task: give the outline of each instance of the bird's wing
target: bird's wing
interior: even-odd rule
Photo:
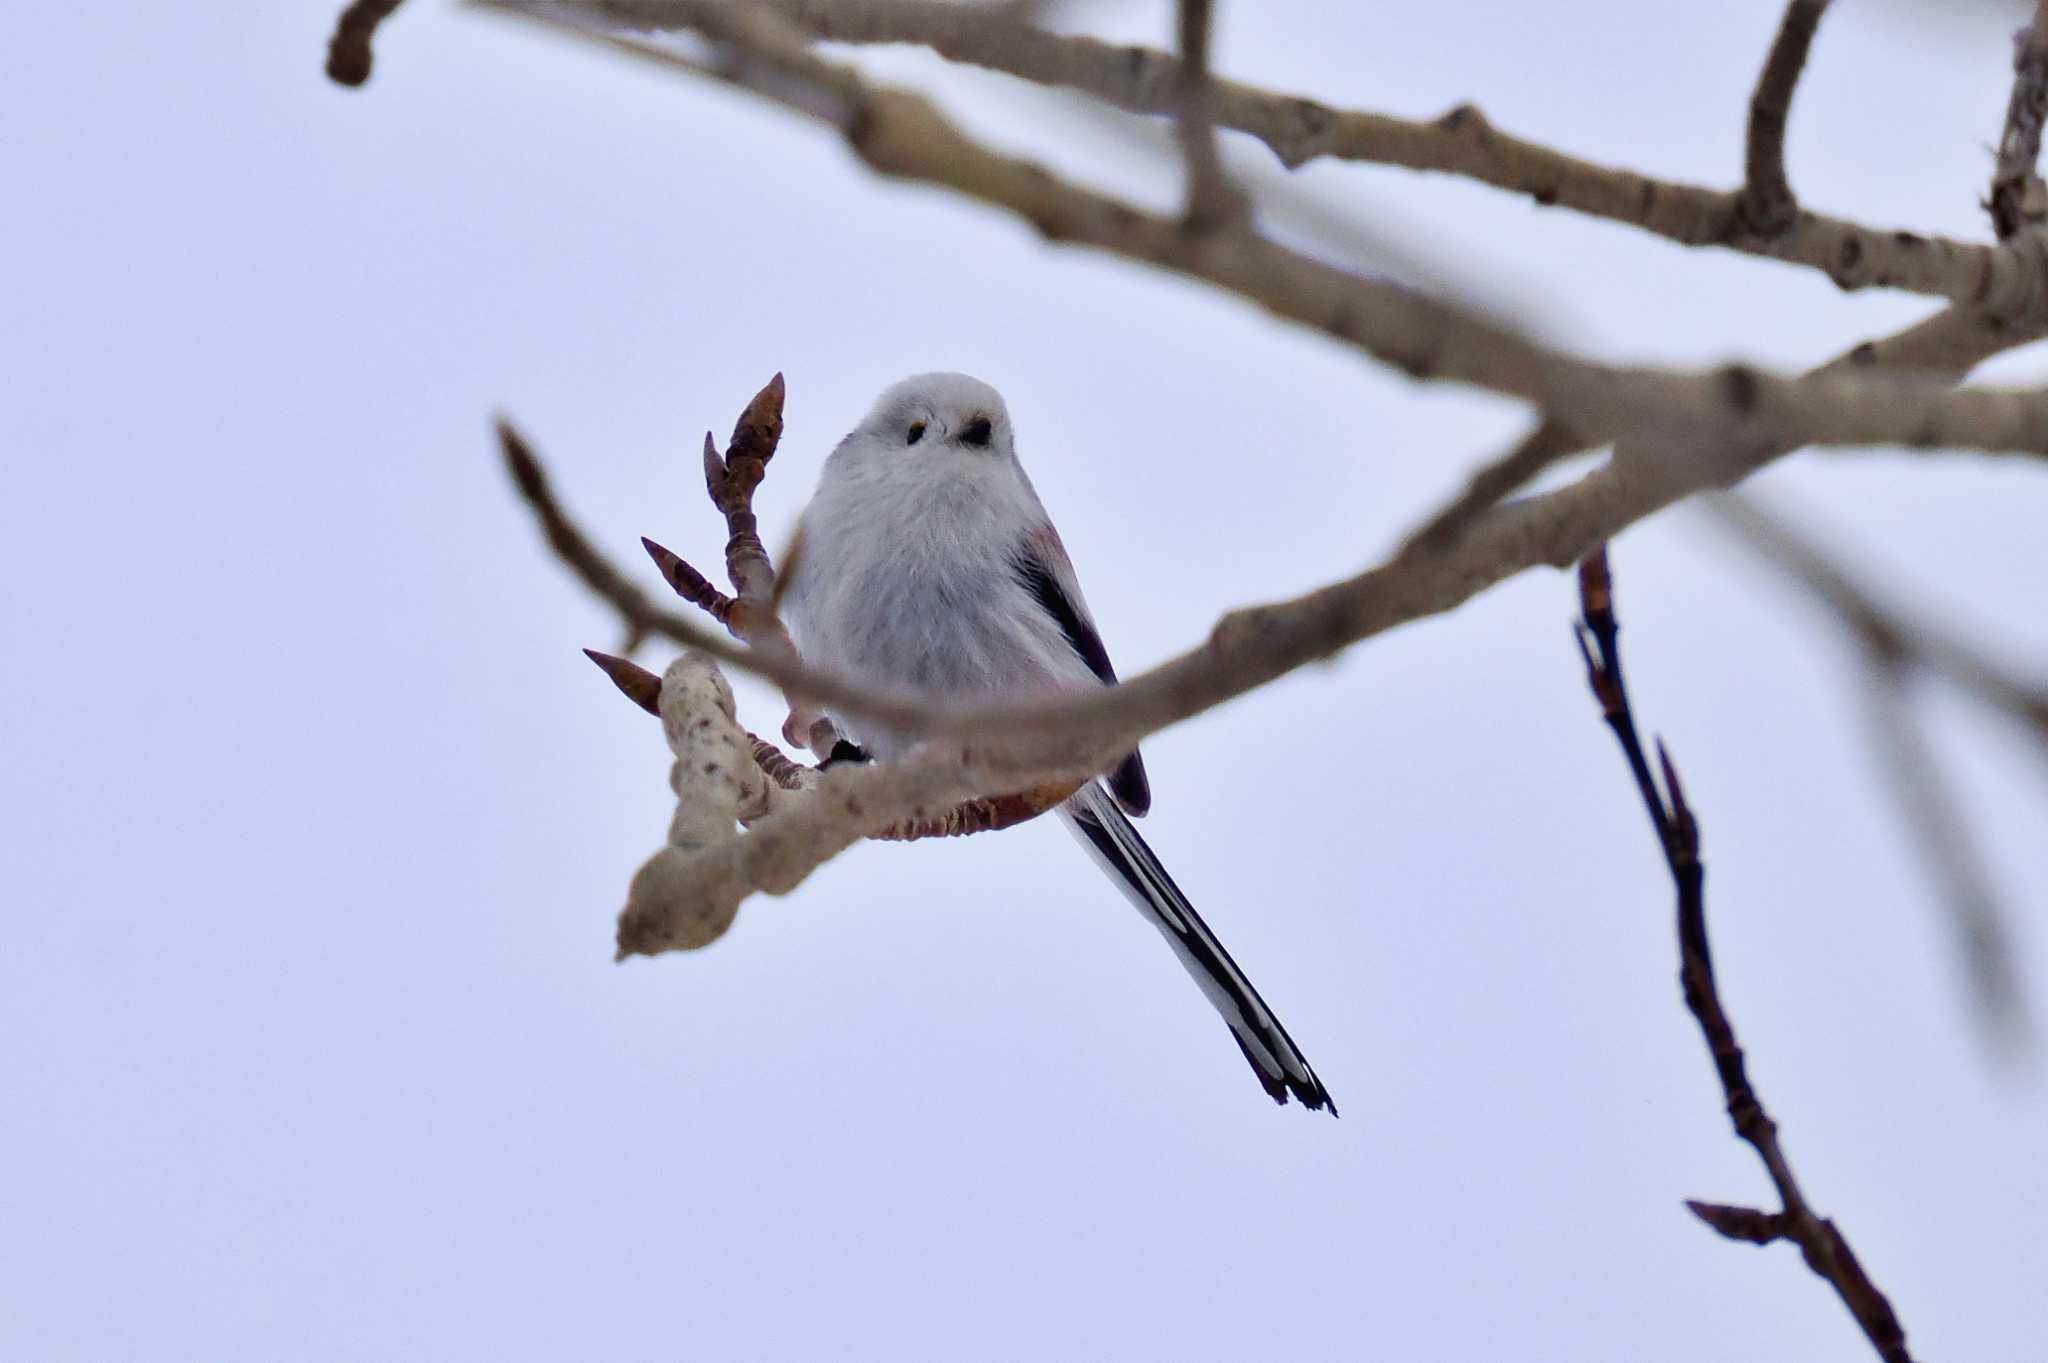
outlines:
[[[1083,598],[1072,563],[1056,531],[1048,523],[1027,534],[1015,554],[1016,575],[1040,606],[1059,627],[1070,646],[1098,679],[1108,686],[1117,683],[1115,671]],[[1150,808],[1151,794],[1141,755],[1135,749],[1118,763],[1108,778],[1109,789],[1126,812],[1140,817]]]

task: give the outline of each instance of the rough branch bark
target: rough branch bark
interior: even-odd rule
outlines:
[[[737,724],[731,690],[708,657],[685,652],[657,682],[658,710],[672,753],[671,784],[678,800],[666,844],[636,871],[617,927],[617,957],[702,948],[728,931],[742,902],[756,891],[786,895],[825,862],[864,837],[907,838],[960,835],[1000,827],[1003,814],[1024,810],[1029,797],[982,800],[978,792],[1018,788],[1024,779],[1014,761],[986,761],[968,744],[926,749],[899,763],[839,766],[790,781],[773,779],[756,751],[764,745]],[[1099,764],[1068,767],[1061,799],[1098,768]]]
[[[1799,209],[1788,227],[1767,236],[1751,230],[1742,211],[1742,190],[1723,191],[1661,179],[1576,158],[1497,128],[1472,104],[1462,104],[1435,120],[1409,120],[1366,111],[1336,109],[1317,101],[1220,79],[1214,83],[1216,123],[1260,139],[1290,169],[1324,157],[1460,175],[1534,200],[1651,232],[1683,245],[1721,247],[1819,270],[1843,289],[1893,288],[1985,308],[2008,320],[2048,320],[2048,250],[2020,237],[1999,247],[1874,227]],[[1045,31],[999,11],[940,0],[762,0],[763,4],[814,36],[847,43],[914,43],[951,60],[1082,92],[1127,111],[1175,117],[1180,111],[1180,65],[1169,53]],[[653,30],[702,27],[704,0],[578,0],[581,8],[622,25]],[[521,0],[488,0],[488,8],[522,9]]]
[[[1604,545],[1586,557],[1579,574],[1582,619],[1578,635],[1591,689],[1623,752],[1666,861],[1676,892],[1681,985],[1686,1005],[1698,1024],[1716,1068],[1728,1114],[1737,1135],[1755,1150],[1782,1202],[1778,1213],[1699,1202],[1687,1202],[1694,1215],[1727,1237],[1761,1245],[1784,1239],[1797,1245],[1811,1270],[1830,1283],[1885,1363],[1911,1363],[1904,1332],[1886,1296],[1867,1275],[1837,1224],[1812,1211],[1783,1151],[1778,1130],[1749,1077],[1744,1054],[1718,990],[1705,918],[1704,876],[1698,824],[1684,797],[1675,766],[1660,742],[1661,789],[1639,737],[1622,670],[1611,582]]]

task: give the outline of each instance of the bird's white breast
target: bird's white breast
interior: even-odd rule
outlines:
[[[929,692],[941,700],[968,700],[1098,684],[1017,573],[1015,553],[1045,516],[1034,492],[1006,459],[947,453],[917,460],[895,451],[869,457],[844,449],[835,454],[804,517],[802,557],[788,603],[791,623],[806,661],[851,677]],[[900,746],[891,735],[869,732],[856,735],[876,755],[885,757]]]

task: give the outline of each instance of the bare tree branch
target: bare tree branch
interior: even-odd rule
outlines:
[[[818,790],[825,807],[778,810],[790,817],[717,846],[667,853],[637,897],[633,931],[622,937],[623,951],[658,950],[699,942],[712,927],[729,923],[740,899],[757,889],[783,894],[831,856],[865,836],[931,836],[1001,826],[1015,807],[996,802],[985,816],[964,809],[990,791],[1018,791],[1042,809],[1129,750],[1136,739],[1396,625],[1446,611],[1494,583],[1539,561],[1566,567],[1623,526],[1697,488],[1655,474],[1655,461],[1610,465],[1565,488],[1482,516],[1450,552],[1405,552],[1374,569],[1301,598],[1227,615],[1204,645],[1128,683],[1083,697],[1018,703],[975,711],[873,698],[832,678],[724,646],[742,663],[808,691],[843,688],[851,706],[871,706],[935,737],[905,762],[835,770]],[[565,560],[621,610],[646,608],[624,577],[596,557],[547,493],[545,479],[529,476],[529,497]],[[1870,363],[1955,360],[1969,343],[1989,340],[1975,319],[1948,314],[1871,347]],[[1749,450],[1729,466],[1731,479],[1776,455],[1775,450]],[[634,695],[635,679],[607,667],[621,688]],[[649,627],[666,634],[670,622],[654,614]],[[751,737],[736,729],[735,747]]]
[[[330,80],[347,87],[359,87],[369,79],[373,64],[372,39],[377,28],[402,4],[404,0],[354,0],[339,16],[330,43],[325,70]]]
[[[1560,424],[1546,419],[1529,432],[1507,454],[1477,469],[1458,496],[1418,529],[1404,542],[1404,549],[1440,552],[1452,545],[1476,519],[1551,466],[1591,448]]]
[[[1216,123],[1258,138],[1292,169],[1323,156],[1460,175],[1531,199],[1637,228],[1688,246],[1717,246],[1819,270],[1843,289],[1894,288],[1986,308],[2005,320],[2048,319],[2048,242],[2026,233],[1999,247],[1872,227],[1800,209],[1787,228],[1765,237],[1753,232],[1742,212],[1742,190],[1720,191],[1656,178],[1579,159],[1497,129],[1474,105],[1463,104],[1434,120],[1408,120],[1365,111],[1335,109],[1314,100],[1217,79]],[[811,34],[843,43],[915,43],[951,60],[1082,92],[1127,111],[1174,117],[1180,113],[1180,64],[1167,53],[1045,31],[997,11],[934,0],[759,0]],[[700,27],[702,0],[574,0],[579,8],[624,26],[652,30]],[[533,8],[533,0],[491,0],[491,8]]]
[[[615,608],[627,630],[626,651],[631,652],[648,634],[661,634],[680,644],[722,656],[739,654],[695,626],[690,620],[658,607],[590,542],[554,497],[550,479],[527,440],[502,416],[495,427],[508,472],[520,494],[539,521],[551,548],[591,590]]]
[[[879,696],[824,672],[765,658],[706,634],[681,617],[658,610],[590,546],[555,502],[535,458],[514,437],[506,443],[513,474],[564,561],[624,618],[644,622],[646,629],[860,713],[917,731],[978,743],[974,758],[1011,784],[975,787],[963,775],[969,758],[956,758],[961,801],[994,789],[1032,790],[1041,782],[1092,772],[1114,761],[1142,736],[1196,714],[1386,629],[1447,611],[1494,584],[1538,564],[1567,567],[1626,526],[1705,486],[1735,481],[1785,451],[1759,445],[1730,450],[1707,475],[1646,457],[1608,465],[1566,487],[1480,517],[1448,553],[1404,551],[1374,569],[1296,599],[1237,612],[1221,620],[1206,642],[1160,668],[1090,696],[963,710],[940,698]],[[2009,329],[1952,309],[1889,338],[1857,347],[1841,363],[1872,368],[1894,366],[1953,375],[2012,341]],[[879,784],[862,795],[873,817],[849,837],[877,832],[905,815],[882,813],[948,787],[945,772],[923,770],[916,786]]]
[[[2039,0],[2032,22],[2015,36],[2014,81],[1987,204],[2000,241],[2010,240],[2024,228],[2048,220],[2048,192],[2037,172],[2044,119],[2048,119],[2048,0]]]
[[[1749,230],[1764,239],[1773,239],[1790,229],[1798,217],[1798,207],[1784,166],[1784,140],[1794,90],[1802,73],[1815,32],[1830,0],[1790,0],[1750,101],[1745,160],[1745,184],[1738,199],[1739,213]]]
[[[1579,574],[1582,617],[1578,635],[1590,686],[1625,755],[1665,857],[1676,892],[1681,984],[1685,1000],[1709,1048],[1736,1134],[1755,1150],[1782,1202],[1776,1214],[1706,1203],[1687,1203],[1696,1216],[1727,1237],[1761,1245],[1787,1239],[1799,1247],[1808,1266],[1832,1286],[1885,1363],[1911,1363],[1902,1327],[1885,1295],[1867,1275],[1838,1226],[1811,1209],[1783,1151],[1777,1129],[1748,1076],[1745,1056],[1718,992],[1706,924],[1699,826],[1686,802],[1674,763],[1659,744],[1662,791],[1640,741],[1621,666],[1611,581],[1604,546],[1587,555]]]
[[[708,658],[686,651],[657,683],[659,715],[676,760],[670,772],[677,803],[667,843],[636,872],[618,922],[617,957],[707,946],[730,927],[742,902],[753,893],[787,894],[819,866],[864,837],[911,838],[960,835],[1006,826],[1028,804],[1049,808],[1104,765],[1099,761],[1069,762],[1061,774],[1027,791],[1032,776],[1012,758],[962,744],[927,746],[899,762],[841,765],[824,772],[777,776],[752,750],[761,743],[736,723],[731,690]],[[986,799],[981,791],[1026,790],[1024,795]],[[1063,793],[1045,803],[1041,789],[1063,786]],[[1049,764],[1041,759],[1029,770],[1043,774]]]

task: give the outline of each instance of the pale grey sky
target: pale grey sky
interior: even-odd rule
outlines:
[[[1126,675],[1195,642],[1223,610],[1356,571],[1519,427],[1508,404],[1409,383],[1224,296],[1071,250],[942,193],[874,182],[824,133],[737,97],[417,0],[384,33],[372,86],[342,93],[319,77],[330,6],[22,7],[6,84],[0,633],[0,871],[11,930],[0,960],[0,1357],[43,1360],[1308,1358],[1582,1360],[1863,1359],[1866,1346],[1791,1249],[1727,1245],[1683,1213],[1682,1198],[1765,1199],[1676,994],[1667,882],[1571,647],[1569,579],[1534,575],[1152,739],[1153,843],[1288,1023],[1345,1110],[1342,1121],[1272,1107],[1169,952],[1050,823],[954,844],[856,848],[787,901],[759,901],[706,953],[611,965],[612,914],[668,817],[660,737],[577,654],[616,628],[547,556],[497,470],[487,421],[504,409],[538,441],[584,523],[629,562],[639,534],[715,556],[694,450],[776,369],[789,375],[788,436],[760,503],[772,533],[789,526],[826,451],[888,381],[925,368],[965,369],[998,384]],[[1937,909],[1866,746],[1851,657],[1823,620],[1694,517],[1671,514],[1616,544],[1627,651],[1645,721],[1670,739],[1702,816],[1725,994],[1812,1197],[1842,1220],[1929,1359],[2038,1359],[2048,1202],[2041,1084],[1997,1073],[1976,1048]],[[1474,98],[1502,125],[1593,158],[1719,184],[1738,173],[1741,111],[1778,7],[1571,4],[1224,5],[1217,60],[1232,75],[1409,115]],[[1926,312],[1919,299],[1841,295],[1814,274],[1660,243],[1453,181],[1321,165],[1301,179],[1530,309],[1563,341],[1609,357],[1801,365]],[[1844,0],[1821,34],[1789,144],[1794,183],[1815,206],[1914,229],[1972,235],[2006,92],[2008,10],[1960,6],[1945,20]],[[2040,663],[2040,472],[1964,458],[1807,456],[1758,483],[1887,582]],[[2031,980],[2044,983],[2042,769],[1999,724],[1936,691],[1926,711],[2016,911]],[[948,75],[947,97],[973,126],[1164,202],[1173,178],[1122,147],[1067,155],[1078,125],[998,78]],[[1118,35],[1164,41],[1163,5],[1101,5]],[[929,80],[932,62],[886,52],[877,67]],[[1989,372],[2038,379],[2042,356],[2022,351]],[[773,726],[772,697],[745,686],[746,717]]]

